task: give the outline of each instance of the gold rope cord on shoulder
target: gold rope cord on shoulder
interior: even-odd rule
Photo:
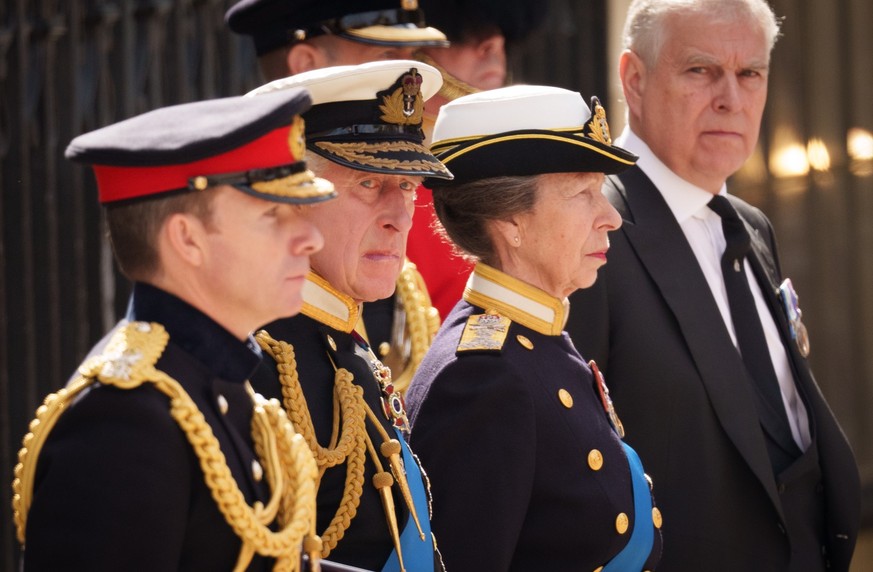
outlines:
[[[90,359],[79,368],[79,375],[68,387],[48,396],[30,425],[30,431],[24,438],[13,483],[13,510],[18,539],[24,545],[28,510],[32,501],[34,475],[40,451],[55,423],[76,396],[96,383],[132,390],[147,381],[170,398],[170,414],[183,430],[200,462],[206,483],[223,516],[242,542],[242,548],[235,570],[244,570],[255,553],[276,558],[275,571],[294,571],[299,569],[301,548],[317,559],[321,544],[315,533],[317,467],[303,438],[296,434],[277,401],[255,397],[252,425],[253,440],[273,495],[267,506],[259,502],[249,507],[230,470],[217,439],[194,402],[178,382],[154,366],[170,338],[161,324],[134,322],[120,328],[114,335],[103,354]],[[267,525],[276,518],[281,530],[273,532]]]
[[[346,442],[354,442],[354,448],[346,452],[346,479],[340,504],[330,524],[320,536],[323,543],[321,555],[326,558],[343,537],[352,520],[356,515],[363,489],[366,454],[368,450],[376,468],[373,484],[379,492],[386,518],[402,570],[403,562],[395,511],[390,491],[391,486],[397,485],[419,532],[421,540],[425,540],[400,457],[401,445],[396,439],[391,438],[363,398],[363,388],[353,383],[354,377],[348,370],[341,368],[336,370],[334,381],[333,422],[332,435],[328,447],[321,446],[317,441],[312,421],[300,383],[294,349],[291,344],[273,339],[267,332],[262,330],[255,337],[262,349],[276,361],[283,397],[283,403],[294,427],[309,445],[319,466],[319,480],[325,469],[336,464],[336,456],[341,445]],[[382,455],[389,461],[391,473],[384,470],[366,428],[368,418],[384,440],[379,449]]]
[[[461,80],[450,73],[422,51],[418,51],[412,56],[417,60],[435,67],[442,75],[443,81],[438,94],[448,101],[452,101],[460,97],[479,92],[479,89]]]
[[[326,558],[340,541],[356,515],[363,487],[366,456],[366,437],[365,414],[362,388],[353,383],[353,376],[347,369],[336,370],[334,385],[334,421],[331,442],[327,448],[318,443],[307,404],[300,385],[294,348],[289,344],[274,339],[263,329],[256,334],[256,339],[263,350],[276,362],[283,395],[283,404],[293,426],[310,448],[317,464],[319,481],[325,470],[341,463],[346,462],[346,478],[340,503],[338,509],[325,531],[320,535],[322,542],[321,557]]]
[[[405,328],[410,340],[410,352],[408,361],[400,372],[394,376],[393,383],[396,390],[403,392],[408,388],[415,373],[433,341],[440,324],[439,311],[433,306],[422,276],[418,271],[414,263],[406,261],[396,282],[396,294],[405,314],[406,319]]]

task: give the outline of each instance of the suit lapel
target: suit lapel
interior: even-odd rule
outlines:
[[[625,219],[621,230],[660,291],[667,305],[675,316],[717,416],[723,428],[764,488],[781,517],[781,508],[769,458],[761,432],[753,394],[741,360],[733,345],[697,260],[675,218],[658,190],[639,168],[632,168],[617,178],[611,177],[625,201]],[[634,190],[628,194],[623,185]]]

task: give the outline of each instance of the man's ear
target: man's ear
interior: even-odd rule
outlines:
[[[291,47],[287,53],[287,66],[291,76],[304,72],[327,67],[328,63],[328,58],[322,49],[309,42],[300,42]]]
[[[643,95],[645,88],[647,70],[645,64],[637,54],[630,50],[624,50],[619,59],[619,76],[621,81],[626,104],[631,117],[639,117],[641,114],[641,108]]]
[[[202,265],[205,259],[206,236],[207,230],[201,220],[191,214],[175,213],[168,217],[165,221],[160,234],[163,248],[170,250],[167,254],[192,266],[198,267]]]

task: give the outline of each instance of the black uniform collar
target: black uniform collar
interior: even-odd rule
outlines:
[[[243,382],[249,378],[260,362],[260,354],[251,338],[246,342],[242,342],[205,314],[172,294],[145,283],[135,283],[127,319],[161,323],[168,333],[172,342],[204,364],[214,376],[233,382]]]
[[[327,326],[346,333],[351,333],[356,327],[360,314],[360,306],[352,298],[336,289],[322,277],[311,271],[307,277],[302,293],[304,302],[301,313]]]
[[[561,300],[540,289],[480,262],[475,267],[468,280],[463,297],[465,301],[486,310],[494,310],[520,324],[544,335],[560,335],[563,330],[569,310],[569,303],[567,299]]]

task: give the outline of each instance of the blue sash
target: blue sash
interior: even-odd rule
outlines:
[[[622,442],[628,461],[632,480],[634,503],[634,527],[630,538],[626,546],[604,566],[602,572],[614,572],[641,571],[652,549],[654,538],[654,529],[652,517],[652,505],[650,491],[640,459],[634,450],[627,443]]]
[[[395,428],[397,438],[401,445],[407,481],[425,539],[421,539],[411,513],[400,535],[400,544],[406,570],[418,572],[434,572],[434,552],[433,539],[430,527],[428,502],[421,472],[417,463],[400,432]],[[394,550],[382,568],[382,572],[400,572],[398,553]]]

